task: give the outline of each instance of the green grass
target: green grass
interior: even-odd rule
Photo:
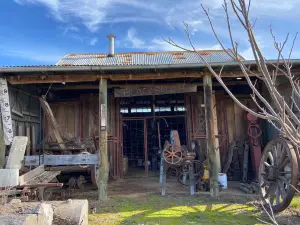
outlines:
[[[300,210],[300,195],[295,195],[290,205],[291,208],[298,210]]]
[[[251,206],[242,204],[238,204],[219,201],[212,201],[210,197],[206,196],[185,197],[181,196],[171,196],[163,197],[155,195],[144,196],[146,197],[134,198],[114,198],[99,208],[99,212],[96,214],[89,214],[89,224],[95,225],[101,224],[106,225],[129,224],[161,224],[174,225],[178,224],[182,225],[191,224],[200,224],[209,225],[214,224],[227,225],[236,225],[241,224],[246,225],[259,224],[255,216],[256,214],[255,209]]]

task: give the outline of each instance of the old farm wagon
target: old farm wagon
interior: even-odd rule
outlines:
[[[34,66],[0,67],[0,76],[8,82],[9,101],[12,118],[11,129],[14,136],[28,136],[30,140],[24,162],[26,167],[36,167],[44,163],[45,169],[61,171],[60,181],[69,184],[76,183],[79,188],[90,182],[96,184],[98,167],[105,159],[109,165],[109,177],[113,180],[132,175],[159,174],[162,146],[170,137],[171,131],[177,130],[181,142],[187,149],[193,149],[192,144],[197,141],[200,153],[205,153],[213,146],[218,146],[210,161],[220,172],[226,164],[226,170],[229,180],[241,181],[244,173],[245,182],[256,180],[257,171],[254,165],[259,165],[260,159],[253,149],[261,149],[269,141],[277,137],[267,121],[247,120],[247,114],[233,102],[216,80],[210,74],[194,52],[159,52],[115,53],[111,47],[109,52],[104,54],[68,54],[55,65],[49,66]],[[217,50],[199,51],[217,70],[224,66],[223,77],[226,84],[239,99],[250,107],[252,103],[249,96],[251,91],[243,78],[237,63],[223,51]],[[282,139],[278,139],[280,152],[286,151],[283,163],[278,169],[273,169],[278,155],[271,157],[267,150],[262,153],[264,161],[261,168],[266,184],[263,191],[268,192],[269,183],[284,177],[289,179],[288,167],[292,168],[290,181],[277,182],[283,185],[289,196],[293,192],[288,184],[295,184],[295,166],[294,153]],[[254,145],[247,145],[249,139],[248,130],[254,123],[261,131]],[[253,72],[257,70],[254,61],[244,61]],[[295,59],[293,69],[295,74],[299,72],[300,62]],[[265,147],[271,150],[277,145],[274,141]],[[263,94],[267,91],[261,83],[260,90]],[[1,148],[1,159],[7,153]],[[8,126],[0,130],[6,134]],[[172,159],[172,155],[166,156],[167,160]],[[282,204],[287,205],[290,197]],[[232,148],[232,143],[239,143]],[[110,36],[110,44],[114,37]]]
[[[259,172],[259,178],[261,190],[261,194],[266,202],[271,204],[274,212],[278,212],[282,211],[288,207],[292,200],[300,182],[300,169],[299,165],[300,159],[299,154],[299,150],[288,141],[284,138],[277,138],[272,140],[266,145],[262,155]]]

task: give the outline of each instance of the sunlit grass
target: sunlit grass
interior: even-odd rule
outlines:
[[[255,210],[252,206],[241,204],[218,202],[218,201],[213,202],[210,198],[200,197],[201,196],[189,197],[161,197],[157,195],[151,195],[141,198],[113,198],[110,203],[101,207],[98,214],[91,214],[89,217],[89,224],[95,225],[98,224],[108,225],[127,224],[167,224],[174,225],[178,224],[182,225],[189,224],[220,224],[225,225],[240,224],[247,225],[258,224]]]
[[[295,209],[300,210],[300,195],[296,195],[296,197],[295,195],[290,205],[290,207]]]

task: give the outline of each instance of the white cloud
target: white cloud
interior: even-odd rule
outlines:
[[[64,0],[15,0],[15,2],[22,5],[27,4],[32,4],[43,5],[48,8],[54,17],[56,19],[62,22],[66,22],[67,23],[73,20],[79,19],[90,31],[94,32],[98,30],[100,24],[105,23],[111,23],[133,21],[146,21],[151,22],[155,21],[155,17],[151,17],[149,13],[145,13],[145,11],[158,11],[159,7],[155,4],[149,3],[139,0],[129,0],[131,1],[123,0]]]
[[[194,28],[193,28],[191,32],[191,35],[195,35],[199,30],[200,29]]]
[[[196,47],[200,49],[217,48],[220,46],[203,43],[201,41],[207,41],[207,34],[212,34],[211,28],[201,7],[201,4],[210,9],[210,11],[215,28],[221,39],[225,44],[229,43],[229,36],[224,11],[222,7],[223,0],[187,0],[183,1],[165,0],[152,0],[150,1],[140,0],[41,0],[14,0],[19,4],[30,4],[41,5],[47,8],[53,17],[63,23],[67,24],[65,32],[68,36],[89,44],[93,43],[92,38],[94,34],[85,35],[77,30],[83,24],[92,32],[98,31],[102,24],[107,24],[129,22],[133,23],[140,22],[146,23],[153,22],[168,26],[175,29],[172,31],[183,30],[182,20],[188,23],[191,33],[196,41]],[[265,16],[277,19],[296,21],[300,18],[300,14],[293,11],[300,6],[300,0],[261,0],[252,0],[251,16],[258,17],[258,24],[261,19],[264,23]],[[125,42],[127,48],[132,48],[153,51],[151,50],[165,51],[178,49],[162,41],[154,29],[152,37],[144,37],[137,34],[136,29],[132,28],[128,30]],[[234,37],[235,41],[239,42],[243,53],[246,58],[252,58],[249,50],[247,46],[248,40],[243,30],[233,15],[231,18]],[[269,27],[256,26],[255,32],[265,39],[270,37],[268,31]],[[270,43],[265,40],[266,49],[269,49],[272,44],[270,39]],[[188,43],[186,39],[179,43],[186,47]],[[206,37],[201,40],[201,36],[204,32]],[[267,50],[265,54],[270,54]],[[225,46],[230,48],[230,45]],[[213,36],[210,37],[215,40]]]
[[[136,36],[136,29],[132,27],[128,30],[127,35],[126,42],[127,42],[129,47],[132,48],[144,49],[148,47],[145,46],[145,42],[141,39]]]
[[[278,10],[282,12],[290,11],[291,10],[297,6],[299,6],[300,4],[299,0],[283,0],[285,1],[279,0],[252,0],[251,4],[252,10],[256,13],[263,13],[269,15],[275,15],[273,10]],[[224,5],[224,0],[201,0],[200,2],[206,7],[212,9],[217,9],[222,8],[223,3]],[[228,7],[232,7],[229,1],[226,1],[228,2]],[[246,1],[248,5],[248,3],[250,1]]]
[[[247,60],[254,60],[253,51],[252,53],[252,48],[250,47],[246,49],[245,50],[240,52],[240,55]]]
[[[95,46],[94,45],[98,42],[98,38],[95,37],[93,38],[89,41],[89,45]]]
[[[79,30],[79,28],[77,26],[73,25],[68,25],[70,26],[66,26],[65,28],[61,28],[63,29],[63,34],[65,35],[70,32],[78,32]]]
[[[137,30],[133,27],[128,30],[127,35],[127,36],[124,43],[125,43],[123,47],[128,48],[132,48],[141,50],[152,51],[179,51],[183,50],[166,42],[163,38],[160,38],[156,37],[152,39],[146,40],[141,39],[137,34]],[[207,45],[196,43],[195,44],[195,48],[198,50],[218,50],[222,48],[219,44],[213,45]],[[183,42],[178,42],[174,40],[178,45],[186,49],[191,50],[192,48],[191,46],[187,44],[187,42],[181,43]]]
[[[51,10],[55,11],[59,9],[60,0],[13,0],[17,3],[22,5],[27,4],[40,4],[45,5],[45,6],[50,8]]]
[[[210,12],[213,17],[218,18],[224,17],[224,12],[222,8],[223,0],[188,0],[184,1],[160,0],[152,0],[150,1],[140,0],[57,0],[13,0],[17,3],[22,5],[27,4],[31,4],[42,5],[48,8],[54,17],[56,19],[67,23],[73,20],[78,20],[86,26],[90,31],[97,31],[100,25],[104,23],[135,22],[139,21],[148,22],[163,22],[176,27],[180,25],[182,21],[188,22],[192,28],[198,28],[201,26],[207,26],[206,20],[205,16],[201,7],[201,3],[207,8],[211,8]],[[300,7],[300,0],[285,0],[283,5],[282,0],[252,0],[252,6],[251,15],[255,16],[262,15],[273,16],[277,18],[279,14],[286,19],[293,17],[299,17],[298,13],[291,13],[293,9]]]
[[[182,51],[184,50],[180,48],[172,45],[166,42],[165,40],[157,38],[154,38],[151,42],[150,46],[153,46],[149,49],[151,50],[166,51]],[[194,46],[196,50],[220,50],[221,48],[222,47],[218,44],[214,45],[205,45],[197,43],[196,42]],[[188,50],[192,50],[192,48],[191,46],[186,43],[188,42],[183,43],[179,41],[175,41],[175,43],[183,48]]]

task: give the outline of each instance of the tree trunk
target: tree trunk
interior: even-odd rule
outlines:
[[[211,195],[215,198],[219,196],[218,174],[220,171],[220,156],[219,151],[220,150],[216,149],[215,142],[214,121],[213,104],[212,83],[212,80],[211,75],[206,75],[203,77],[204,95],[205,109],[206,125],[207,147],[207,154],[211,176],[210,179]]]
[[[107,80],[105,80],[101,79],[99,85],[99,139],[99,166],[98,187],[98,201],[102,201],[107,199],[107,186],[108,180],[109,166],[107,148]]]

